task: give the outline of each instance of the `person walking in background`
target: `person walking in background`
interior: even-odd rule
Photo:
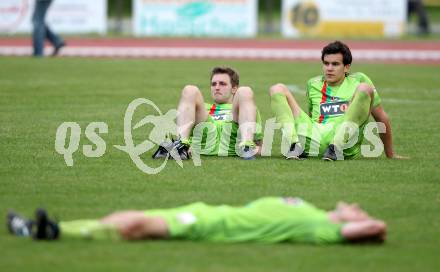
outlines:
[[[430,32],[429,19],[424,5],[423,0],[408,0],[408,20],[412,13],[414,13],[417,15],[418,19],[417,24],[418,34],[429,34]]]
[[[45,20],[46,15],[49,8],[52,3],[52,0],[35,0],[35,6],[32,18],[33,29],[32,36],[33,52],[33,56],[38,57],[44,56],[44,43],[46,38],[53,45],[54,49],[51,56],[55,56],[59,54],[61,48],[65,46],[66,44],[62,38],[58,35],[53,32],[46,23]]]

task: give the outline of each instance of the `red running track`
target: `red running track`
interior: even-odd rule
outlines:
[[[266,40],[244,39],[214,39],[154,38],[67,38],[68,46],[62,50],[62,55],[66,56],[97,57],[124,57],[147,58],[209,58],[278,60],[295,61],[299,60],[314,61],[319,60],[321,48],[332,40]],[[393,62],[406,63],[423,63],[440,64],[440,41],[400,41],[396,40],[386,41],[365,41],[343,40],[351,47],[355,61]],[[27,38],[0,38],[0,55],[31,55],[31,41]]]

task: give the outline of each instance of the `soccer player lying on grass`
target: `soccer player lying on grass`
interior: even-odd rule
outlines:
[[[404,158],[393,153],[392,136],[390,121],[381,104],[381,100],[370,78],[362,73],[349,73],[352,57],[349,47],[340,41],[334,41],[323,48],[321,58],[323,66],[323,75],[312,78],[308,81],[306,93],[308,100],[309,116],[302,110],[292,94],[284,84],[276,84],[270,88],[271,106],[273,113],[282,126],[283,136],[292,144],[286,154],[286,159],[297,159],[304,158],[310,155],[319,155],[325,160],[340,160],[359,157],[361,144],[363,140],[363,130],[371,114],[376,122],[382,122],[385,127],[385,133],[381,133],[380,137],[384,145],[385,153],[388,158]],[[358,139],[349,138],[345,133],[345,129],[339,129],[349,124],[354,125],[359,132]],[[305,137],[305,146],[299,142],[299,135]],[[352,132],[352,136],[357,135]]]
[[[204,155],[213,155],[232,156],[239,155],[246,159],[253,159],[255,154],[259,151],[258,144],[259,146],[262,138],[261,133],[256,133],[256,122],[258,122],[261,130],[261,120],[254,101],[253,92],[250,87],[239,87],[239,76],[237,72],[231,68],[227,67],[214,67],[211,73],[211,94],[214,104],[205,103],[202,93],[197,86],[188,85],[183,88],[178,106],[177,127],[178,140],[169,144],[161,144],[158,150],[154,153],[153,158],[164,158],[170,155],[171,150],[175,149],[182,160],[190,159],[190,146],[192,150]],[[208,126],[208,134],[202,130],[194,130],[195,126],[201,123]],[[236,151],[237,135],[239,132],[240,138],[238,144],[237,153]]]
[[[171,239],[181,239],[197,241],[230,242],[264,242],[268,243],[285,242],[292,242],[320,244],[350,242],[383,242],[386,237],[386,224],[382,221],[371,217],[356,204],[347,204],[343,202],[339,202],[334,210],[326,211],[319,209],[299,198],[285,197],[265,197],[254,201],[244,206],[236,207],[226,205],[212,206],[199,202],[172,209],[160,209],[140,211],[123,211],[114,213],[101,219],[82,220],[55,222],[49,219],[45,210],[37,209],[35,221],[26,219],[13,212],[9,212],[7,218],[9,231],[14,235],[21,236],[28,236],[38,240],[53,240],[61,238],[73,238],[99,240],[122,240]]]

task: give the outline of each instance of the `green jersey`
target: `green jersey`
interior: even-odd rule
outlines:
[[[234,242],[254,241],[271,243],[280,242],[333,243],[342,242],[341,229],[342,225],[333,223],[328,218],[327,213],[298,198],[266,197],[252,202],[245,206],[235,207],[226,205],[218,206],[212,206],[199,202],[178,208],[165,210],[145,210],[146,215],[163,217],[168,225],[171,238],[178,239],[203,240],[207,241]]]
[[[197,148],[199,153],[205,155],[233,156],[237,155],[236,150],[238,132],[239,126],[233,119],[232,104],[227,103],[223,104],[211,104],[205,103],[205,108],[209,114],[208,120],[206,120],[208,127],[203,129],[203,133],[193,130],[192,138],[193,148]],[[262,125],[261,118],[259,111],[257,109],[256,122],[256,133],[253,141],[259,141],[263,139],[261,123]]]
[[[374,88],[374,96],[373,107],[377,106],[382,102],[371,80],[364,73],[353,73],[346,76],[342,84],[338,86],[329,86],[323,76],[318,76],[309,80],[307,86],[307,94],[309,107],[309,111],[312,121],[321,124],[338,123],[342,122],[343,116],[348,107],[349,103],[352,98],[355,91],[360,83],[366,83],[370,85]]]
[[[224,122],[229,122],[233,121],[232,106],[233,105],[228,103],[222,104],[218,104],[214,103],[214,104],[205,103],[205,108],[208,112],[212,119],[219,123]]]

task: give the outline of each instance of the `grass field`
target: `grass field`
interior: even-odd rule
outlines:
[[[112,146],[123,144],[123,120],[126,108],[133,99],[143,96],[153,101],[165,112],[176,105],[182,87],[189,83],[201,86],[207,96],[209,70],[215,65],[228,64],[240,70],[241,85],[249,85],[254,88],[257,103],[264,121],[271,116],[267,90],[272,83],[281,82],[297,86],[299,101],[305,106],[304,86],[307,79],[320,73],[320,63],[305,63],[201,60],[121,60],[99,59],[41,59],[1,57],[0,94],[0,225],[6,226],[3,214],[12,207],[30,217],[36,206],[43,206],[63,220],[98,217],[115,210],[170,207],[200,200],[215,204],[241,204],[261,196],[272,195],[289,195],[300,196],[323,208],[330,208],[339,200],[354,201],[389,224],[389,239],[383,246],[352,246],[348,245],[322,246],[284,244],[272,245],[250,244],[222,244],[164,241],[127,243],[78,241],[50,242],[35,242],[10,236],[5,228],[0,228],[0,271],[117,271],[320,271],[435,271],[440,266],[439,253],[440,205],[438,126],[440,99],[439,66],[388,64],[355,64],[351,70],[364,72],[372,78],[383,100],[383,105],[392,120],[396,153],[411,156],[410,160],[367,159],[330,163],[314,159],[302,161],[286,161],[279,154],[279,138],[274,141],[273,157],[247,161],[234,158],[203,158],[202,166],[196,168],[191,161],[185,162],[183,170],[172,161],[158,175],[148,175],[139,171],[127,155]],[[62,156],[54,150],[56,128],[65,121],[79,122],[82,130],[80,149],[73,155],[74,167],[67,167]],[[88,158],[82,154],[82,145],[92,144],[84,135],[85,126],[96,120],[108,123],[109,132],[102,135],[108,147],[101,158]],[[140,130],[134,137],[139,142],[146,139],[147,131]],[[147,164],[158,165],[149,159],[152,151],[144,157]],[[134,117],[142,118],[142,111]]]

